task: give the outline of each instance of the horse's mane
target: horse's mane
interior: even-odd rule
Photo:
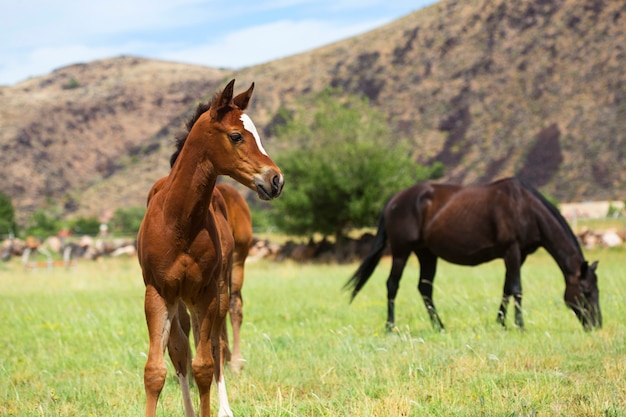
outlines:
[[[574,244],[583,260],[584,258],[580,244],[577,238],[574,234],[571,228],[556,206],[549,202],[541,193],[531,186],[518,178],[517,177],[518,182],[526,189],[532,193],[554,217],[566,232],[570,239]]]
[[[201,115],[208,111],[211,105],[215,98],[209,102],[205,103],[199,103],[193,116],[187,120],[185,124],[186,130],[180,132],[175,135],[175,145],[176,149],[171,156],[170,161],[170,167],[172,167],[176,161],[186,141],[190,131]]]

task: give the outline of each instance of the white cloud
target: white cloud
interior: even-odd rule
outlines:
[[[401,0],[269,0],[261,2],[249,0],[230,2],[211,0],[94,0],[87,2],[80,0],[23,0],[3,2],[0,17],[2,32],[0,39],[0,85],[12,84],[29,77],[42,75],[63,66],[121,55],[133,55],[213,66],[237,68],[256,64],[298,53],[367,31],[435,1],[423,0],[408,2]]]
[[[32,77],[46,74],[56,69],[69,65],[77,63],[84,63],[103,58],[116,56],[128,53],[127,51],[140,48],[124,45],[115,46],[95,47],[79,44],[65,44],[58,47],[44,47],[31,50],[26,54],[17,58],[11,58],[4,61],[0,67],[0,84],[6,85]]]
[[[262,63],[312,49],[373,29],[384,22],[376,20],[349,25],[328,21],[293,21],[284,20],[257,26],[231,33],[222,38],[209,40],[207,43],[195,45],[159,55],[162,59],[219,67],[238,68]]]
[[[0,45],[10,42],[13,47],[50,45],[58,42],[97,41],[105,36],[130,35],[152,30],[163,30],[197,24],[210,18],[206,11],[211,9],[206,5],[200,9],[199,1],[135,0],[119,0],[99,1],[64,0],[54,3],[44,0],[28,0],[24,2],[10,2],[10,6],[1,19],[3,30],[9,34],[11,39],[0,40]]]

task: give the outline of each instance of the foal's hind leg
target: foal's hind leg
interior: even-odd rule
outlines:
[[[233,255],[233,261],[229,309],[230,318],[233,334],[233,348],[230,360],[230,366],[232,370],[236,372],[240,371],[243,366],[245,361],[242,356],[240,348],[240,330],[243,319],[243,313],[242,288],[244,280],[244,266],[245,258],[241,260],[241,256],[235,251]]]
[[[192,324],[191,323],[191,317],[183,301],[181,300],[178,305],[178,310],[177,315],[180,326],[185,335],[188,341],[191,333]],[[193,375],[193,373],[191,365],[193,357],[191,349],[191,345],[192,344],[188,343],[189,348],[188,351],[188,369],[190,374]],[[193,382],[193,378],[189,378],[189,382],[192,383]]]
[[[444,330],[444,326],[438,314],[432,297],[433,291],[433,284],[435,276],[437,263],[437,257],[429,251],[420,251],[416,253],[418,257],[420,265],[420,276],[418,288],[424,302],[432,324],[435,329],[440,331]]]
[[[223,328],[228,310],[228,289],[225,280],[218,282],[212,282],[208,293],[204,295],[200,303],[197,307],[198,311],[192,315],[192,327],[197,329],[198,339],[196,355],[192,362],[193,371],[200,398],[200,417],[210,417],[210,391],[212,380],[217,384],[219,408],[217,417],[233,417],[228,400],[224,376],[224,352],[226,348],[226,342],[223,338]]]
[[[173,365],[174,365],[181,389],[186,417],[194,417],[195,415],[192,404],[189,383],[189,374],[191,359],[191,352],[189,342],[189,316],[184,307],[183,303],[179,302],[178,312],[172,323],[170,335],[168,342],[168,352]],[[181,326],[181,318],[184,322],[185,326]],[[180,316],[183,310],[185,315]]]

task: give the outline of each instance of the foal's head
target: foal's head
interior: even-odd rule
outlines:
[[[269,200],[275,198],[281,193],[284,181],[281,171],[275,164],[264,149],[258,132],[253,122],[244,112],[247,107],[254,88],[253,83],[247,91],[233,97],[233,88],[235,80],[231,80],[227,85],[208,106],[199,106],[196,115],[188,125],[189,132],[185,137],[179,138],[178,150],[172,157],[171,161],[173,165],[186,140],[203,141],[203,157],[211,161],[217,175],[227,175],[255,191],[262,200]]]
[[[598,263],[597,261],[590,265],[585,261],[581,263],[578,285],[566,286],[565,297],[565,302],[574,312],[586,330],[602,327],[602,317],[599,302],[599,292],[596,271]]]

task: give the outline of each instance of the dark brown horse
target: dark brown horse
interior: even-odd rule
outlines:
[[[352,300],[373,273],[389,241],[392,257],[392,268],[387,282],[388,298],[388,311],[387,328],[395,328],[394,303],[403,270],[411,253],[415,253],[420,263],[420,277],[418,287],[434,328],[444,328],[433,302],[433,286],[438,258],[460,265],[477,265],[498,258],[504,259],[506,270],[502,301],[498,313],[498,321],[504,326],[509,297],[513,296],[515,303],[515,323],[522,329],[524,325],[521,312],[522,290],[520,270],[527,256],[543,246],[554,259],[565,276],[565,303],[573,310],[585,329],[602,326],[596,273],[597,261],[590,266],[585,260],[578,242],[571,229],[556,207],[549,203],[540,193],[516,179],[511,178],[480,186],[464,186],[425,182],[403,190],[390,199],[380,217],[376,239],[369,254],[345,286],[352,288]]]
[[[252,95],[253,85],[243,93],[233,96],[234,79],[208,104],[199,106],[194,117],[187,123],[188,133],[177,142],[180,153],[171,171],[165,179],[159,180],[150,194],[147,210],[138,235],[138,256],[146,288],[144,304],[150,342],[148,356],[144,371],[144,382],[146,394],[146,416],[155,416],[159,396],[165,382],[166,372],[164,354],[166,347],[178,376],[183,396],[186,417],[195,416],[189,390],[188,371],[189,339],[181,326],[178,301],[183,301],[190,313],[196,347],[196,355],[192,362],[193,372],[200,396],[200,416],[210,417],[210,389],[213,379],[218,385],[219,417],[233,415],[228,403],[223,371],[224,355],[226,344],[224,337],[224,322],[229,306],[229,282],[234,246],[233,234],[228,224],[226,204],[222,195],[214,192],[218,175],[227,175],[257,192],[261,199],[267,200],[277,197],[281,192],[284,181],[280,170],[265,152],[254,124],[244,112]]]

